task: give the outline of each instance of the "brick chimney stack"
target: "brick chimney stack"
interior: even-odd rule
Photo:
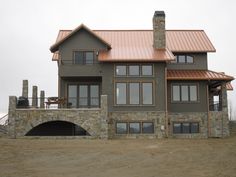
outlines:
[[[164,49],[166,48],[166,44],[165,27],[165,15],[164,11],[155,11],[153,18],[153,47],[157,49]]]

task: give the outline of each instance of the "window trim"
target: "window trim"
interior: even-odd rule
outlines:
[[[198,103],[200,102],[199,83],[171,83],[171,103]],[[188,101],[182,101],[182,97],[181,86],[188,86]],[[190,86],[196,86],[196,93],[197,99],[196,101],[192,101],[190,100],[191,96],[190,95]],[[179,90],[180,100],[178,101],[173,100],[174,97],[173,92],[173,86],[179,86]]]
[[[172,134],[180,134],[178,135],[183,134],[199,134],[200,132],[200,122],[194,121],[191,122],[187,121],[180,122],[174,121],[176,122],[172,122]],[[185,123],[189,123],[189,133],[183,133],[183,124]],[[198,127],[198,132],[196,133],[192,133],[192,129],[191,128],[193,123],[197,123]],[[174,130],[174,124],[180,124],[180,133],[175,133]]]

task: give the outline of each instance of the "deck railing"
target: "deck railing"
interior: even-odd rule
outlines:
[[[222,106],[221,102],[217,101],[217,102],[212,103],[214,104],[210,104],[209,110],[212,111],[222,111]]]

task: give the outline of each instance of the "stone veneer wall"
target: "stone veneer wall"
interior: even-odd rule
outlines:
[[[118,112],[113,112],[109,113],[108,118],[109,116],[109,128],[108,132],[109,136],[110,139],[117,138],[161,138],[166,137],[165,131],[166,130],[161,128],[163,127],[164,129],[165,125],[165,112],[155,111],[130,112],[116,111]],[[116,122],[140,122],[143,121],[150,121],[154,122],[154,134],[124,134],[120,135],[116,134]]]
[[[169,129],[169,133],[170,137],[179,138],[207,138],[208,136],[208,123],[207,116],[208,118],[207,112],[189,112],[185,113],[169,113],[168,115],[170,122]],[[175,122],[199,122],[199,133],[189,134],[173,134],[173,123]]]
[[[50,121],[56,121],[58,120],[63,121],[67,121],[78,125],[85,129],[92,137],[97,138],[101,138],[105,139],[108,138],[107,110],[107,96],[102,94],[101,99],[101,108],[87,109],[56,109],[52,110],[48,109],[16,109],[16,104],[17,100],[15,96],[10,96],[9,105],[9,127],[8,131],[10,137],[16,138],[18,137],[22,137],[29,131],[33,128],[40,124]]]
[[[224,112],[212,112],[214,111],[210,112],[210,137],[226,137],[230,135],[229,128],[229,124],[228,113]]]

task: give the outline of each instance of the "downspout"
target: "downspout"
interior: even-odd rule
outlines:
[[[168,115],[168,107],[167,100],[168,102],[167,95],[167,66],[165,66],[165,122],[166,130],[165,128],[166,132],[166,137],[168,138],[169,134],[169,130],[168,123],[169,122],[168,118],[169,120]]]
[[[211,131],[210,122],[210,117],[209,104],[209,100],[210,102],[209,97],[209,85],[207,85],[206,93],[207,97],[206,95],[207,99],[206,97],[207,101],[207,118],[208,122],[207,120],[208,130],[208,139],[211,135]]]

